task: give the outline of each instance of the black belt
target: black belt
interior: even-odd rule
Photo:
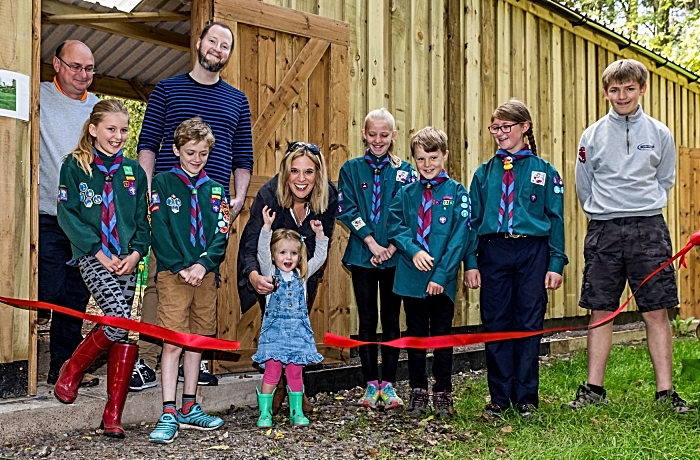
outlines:
[[[491,234],[482,235],[481,238],[487,239],[498,238],[514,239],[521,238],[525,238],[529,235],[521,234],[499,233],[493,233]]]

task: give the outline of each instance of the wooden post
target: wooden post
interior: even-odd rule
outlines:
[[[213,0],[192,0],[190,18],[190,31],[191,67],[193,67],[198,58],[195,47],[201,33],[207,21],[211,20],[213,17]]]

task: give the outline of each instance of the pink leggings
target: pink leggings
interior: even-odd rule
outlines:
[[[281,378],[283,366],[285,369],[285,374],[287,378],[287,384],[292,392],[299,392],[303,391],[303,387],[302,372],[303,366],[290,363],[285,366],[282,362],[271,359],[265,362],[265,370],[263,378],[263,382],[270,385],[277,385]]]

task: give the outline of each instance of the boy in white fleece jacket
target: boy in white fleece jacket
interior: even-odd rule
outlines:
[[[591,310],[590,324],[597,322],[618,308],[621,295],[627,281],[634,292],[642,281],[672,255],[670,235],[662,214],[675,179],[675,149],[673,137],[668,127],[643,112],[639,99],[646,93],[648,72],[644,65],[635,60],[623,59],[608,65],[602,76],[605,97],[611,104],[610,112],[585,130],[581,137],[576,168],[576,188],[581,205],[589,221],[584,247],[585,264],[579,306]],[[668,403],[675,412],[683,414],[692,411],[672,388],[672,344],[670,327],[666,309],[675,307],[679,303],[674,269],[669,266],[646,283],[636,295],[636,301],[646,325],[648,346],[656,378],[656,401]],[[576,409],[591,404],[607,404],[604,377],[612,340],[612,320],[588,331],[588,383],[579,387],[575,399],[564,406]]]

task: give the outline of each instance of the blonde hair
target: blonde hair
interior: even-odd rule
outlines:
[[[302,241],[299,233],[290,229],[283,228],[274,231],[271,240],[271,245],[270,250],[273,260],[275,256],[281,249],[282,243],[289,241],[293,242],[297,245],[298,255],[299,255],[297,268],[299,271],[299,275],[302,280],[305,280],[308,270],[307,251],[306,246]]]
[[[294,160],[302,156],[306,156],[312,161],[316,168],[316,176],[315,183],[308,200],[311,211],[317,214],[323,214],[328,208],[329,197],[328,188],[328,175],[325,161],[323,156],[317,146],[301,142],[294,142],[289,145],[280,165],[276,196],[281,207],[288,209],[292,208],[293,204],[293,196],[288,183],[289,176],[291,172],[291,165]]]
[[[529,123],[529,129],[523,133],[527,138],[530,149],[535,156],[537,156],[537,149],[534,135],[532,118],[528,108],[524,103],[516,99],[510,99],[509,101],[499,106],[494,112],[491,118],[491,123],[496,119],[504,121],[508,121],[516,123]]]
[[[370,111],[367,115],[364,122],[364,129],[366,132],[369,123],[372,121],[382,121],[388,124],[393,132],[397,131],[395,119],[391,113],[384,107]],[[398,156],[394,154],[395,144],[395,139],[392,139],[389,147],[387,151],[390,161],[392,167],[397,168],[401,166],[402,160]],[[368,148],[367,142],[363,136],[364,145]]]
[[[102,121],[106,115],[114,113],[123,113],[127,118],[127,124],[129,119],[128,111],[122,102],[116,99],[108,99],[100,101],[94,106],[90,115],[83,125],[78,144],[74,150],[69,155],[74,157],[80,168],[92,178],[92,165],[94,157],[94,145],[95,137],[90,134],[89,129],[90,125],[98,126]]]
[[[648,70],[642,63],[633,59],[622,59],[614,62],[607,67],[604,71],[601,78],[604,90],[607,90],[611,84],[616,83],[623,84],[630,81],[635,81],[642,87],[647,83],[648,75]]]
[[[175,131],[174,136],[174,145],[178,150],[184,145],[191,141],[199,142],[204,141],[206,142],[210,151],[214,148],[215,140],[211,127],[200,117],[193,117],[182,122]]]
[[[446,133],[443,131],[430,126],[428,126],[416,132],[411,138],[410,143],[411,154],[415,157],[415,149],[418,147],[422,148],[425,152],[432,152],[439,151],[444,154],[448,151],[447,144],[448,139]]]

